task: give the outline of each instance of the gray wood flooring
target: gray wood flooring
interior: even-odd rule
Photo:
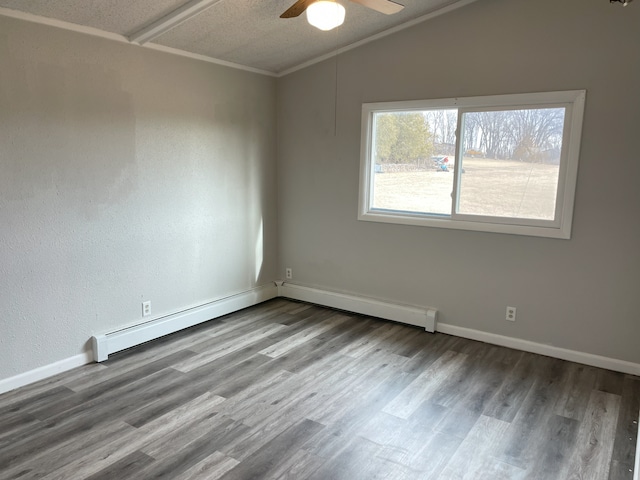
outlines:
[[[640,406],[640,378],[441,334],[430,334],[416,328],[281,299],[271,301],[114,355],[106,363],[89,365],[0,396],[0,479],[297,479],[476,479],[592,479],[631,480]]]

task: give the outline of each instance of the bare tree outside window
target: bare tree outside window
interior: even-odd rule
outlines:
[[[525,161],[535,161],[539,163],[559,163],[565,110],[561,108],[538,108],[532,109],[473,112],[465,113],[464,136],[464,151],[484,152],[485,157],[495,159],[507,159]]]

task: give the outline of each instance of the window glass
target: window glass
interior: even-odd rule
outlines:
[[[373,153],[375,164],[372,209],[426,213],[437,215],[449,215],[451,211],[451,198],[453,183],[452,173],[455,160],[455,132],[457,124],[457,110],[435,110],[431,111],[382,112],[374,114],[374,140]]]
[[[465,173],[460,178],[457,213],[475,215],[550,220],[555,220],[556,204],[565,115],[565,108],[538,108],[534,109],[500,110],[462,113],[462,140],[464,154],[461,163]]]

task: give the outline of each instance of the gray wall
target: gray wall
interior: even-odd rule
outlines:
[[[339,56],[337,109],[334,113],[335,61],[324,62],[278,80],[273,79],[0,16],[0,380],[86,351],[89,336],[140,321],[141,300],[152,300],[153,318],[200,304],[283,277],[285,265],[293,267],[296,282],[440,309],[442,322],[626,360],[639,362],[640,200],[637,132],[640,126],[640,96],[632,89],[640,84],[639,8],[634,4],[624,9],[603,0],[481,0],[467,7]],[[357,221],[361,102],[525,92],[584,88],[588,90],[572,240],[568,241],[361,222]],[[506,304],[518,306],[518,320],[514,325],[503,320]]]
[[[464,8],[341,55],[337,61],[337,112],[334,112],[335,59],[280,78],[278,84],[280,273],[292,266],[295,282],[414,304],[438,307],[440,322],[640,363],[640,170],[638,134],[640,130],[640,96],[635,90],[640,83],[639,4],[623,8],[603,0],[480,0]],[[357,221],[361,103],[368,102],[563,90],[588,89],[572,236],[571,241],[365,222]],[[505,322],[505,305],[518,307],[517,323]]]
[[[276,275],[276,83],[275,79],[16,20],[0,17],[0,380],[83,352],[91,335],[141,321],[141,300],[152,300],[152,318],[175,312],[271,281]]]

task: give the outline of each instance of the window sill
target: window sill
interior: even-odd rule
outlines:
[[[408,212],[384,211],[371,211],[359,214],[358,220],[364,221],[439,228],[506,234],[530,236],[563,239],[570,239],[571,225],[563,225],[559,227],[545,227],[525,225],[478,222],[459,220],[454,220],[446,216],[440,217]]]

